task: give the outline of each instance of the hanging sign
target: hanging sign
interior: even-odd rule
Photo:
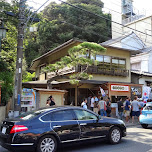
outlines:
[[[140,86],[131,86],[131,99],[134,100],[134,97],[137,96],[139,98],[143,97],[142,96],[142,87]]]
[[[110,89],[111,87],[111,91],[115,91],[124,92],[128,92],[129,90],[129,86],[125,85],[119,85],[111,84]]]

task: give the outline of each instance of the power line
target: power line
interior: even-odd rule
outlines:
[[[122,15],[126,17],[129,17],[127,15],[123,14],[122,13],[107,7],[103,7],[105,8],[112,11]],[[101,5],[97,2],[91,2],[94,4],[98,4],[99,6]],[[141,21],[147,24],[152,25],[150,23],[143,21]],[[123,6],[115,4],[121,8]],[[113,3],[112,1],[111,3]]]
[[[84,30],[88,32],[86,33],[91,33],[98,36],[103,38],[107,38],[109,40],[112,38],[104,35],[101,35],[93,31],[89,30],[89,31],[84,28],[78,26],[73,24],[66,21],[61,21],[59,22],[65,23],[74,27],[83,31],[84,31]],[[120,42],[125,45],[136,49],[138,50],[140,49],[136,47],[125,43],[124,42]],[[134,38],[133,37],[133,39],[134,39]]]
[[[90,32],[98,36],[106,38],[105,37],[108,39],[111,39],[111,37],[103,36],[102,34],[102,36],[99,34],[93,31]],[[68,24],[76,27],[82,30],[84,28],[81,29],[81,27],[79,27],[76,25],[74,25],[65,21],[63,22],[67,23],[68,23]],[[138,48],[134,46],[133,46],[123,43],[124,44],[131,47],[138,49],[140,48]],[[116,31],[113,30],[113,32],[121,34],[123,34]],[[86,23],[92,24],[94,23],[92,23],[88,22]],[[112,21],[110,20],[107,18],[106,21],[108,19],[108,21]],[[91,14],[95,15],[94,14],[94,13],[91,12]],[[103,26],[103,28],[107,30],[107,28],[104,28]],[[48,1],[49,0],[47,0],[44,4]],[[131,37],[134,39],[137,39],[135,38]],[[62,2],[64,1],[59,0]],[[78,18],[81,20],[82,20],[82,19]],[[64,3],[66,3],[65,1]],[[101,15],[100,17],[102,17]],[[72,5],[72,4],[71,3],[71,5]],[[42,6],[41,5],[41,7],[42,7]],[[86,12],[86,11],[85,10],[85,12]],[[97,15],[97,14],[96,13],[96,15]],[[99,18],[99,15],[98,16]],[[85,20],[83,20],[83,21],[84,21]],[[96,24],[94,24],[94,25],[95,25]],[[85,29],[85,31],[86,31],[86,30]],[[110,34],[111,34],[111,33],[110,32]],[[122,43],[122,42],[121,41],[121,43]]]
[[[115,21],[113,21],[103,16],[101,16],[95,13],[89,11],[85,9],[74,5],[70,3],[65,2],[61,0],[58,1],[62,1],[60,2],[64,3],[75,8],[88,13],[100,18],[105,19],[105,20],[110,21],[117,24],[127,28],[138,32],[149,36],[152,36],[152,35],[147,34],[141,31],[134,29],[130,27],[127,27],[122,24]]]
[[[95,14],[87,10],[80,8],[80,10],[84,11],[88,13],[89,12],[90,14],[96,15],[97,17],[103,18],[109,21],[109,19],[105,17],[103,17],[97,14]],[[129,27],[125,27],[146,35],[147,36],[148,35],[148,36],[152,36],[148,34],[147,33],[142,32],[138,30]],[[75,6],[66,2],[64,2],[62,0],[58,0],[71,6],[73,7],[76,7],[76,8],[79,9],[79,7],[77,8],[77,6]],[[122,24],[119,25],[124,26]],[[120,24],[116,22],[115,23]],[[113,23],[114,21],[112,21]],[[116,31],[114,31],[116,33]],[[121,35],[123,35],[122,33]],[[136,38],[134,38],[135,40]],[[151,44],[150,42],[149,44]],[[145,42],[148,43],[148,42]],[[110,21],[111,21],[111,20]],[[118,32],[117,32],[118,33]],[[120,34],[120,33],[119,33]]]

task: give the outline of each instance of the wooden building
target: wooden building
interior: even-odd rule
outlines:
[[[23,86],[33,87],[37,86],[41,87],[45,89],[56,89],[69,91],[65,95],[65,99],[64,104],[67,105],[71,104],[76,105],[80,105],[82,99],[89,96],[89,94],[94,94],[97,96],[101,96],[99,87],[102,87],[105,91],[107,95],[111,98],[112,102],[116,102],[118,96],[122,96],[126,97],[127,96],[131,97],[131,91],[133,86],[137,87],[137,88],[142,86],[140,85],[131,84],[130,58],[132,55],[136,55],[142,51],[123,47],[119,44],[121,44],[121,39],[128,40],[128,36],[125,36],[118,40],[120,41],[119,43],[117,38],[117,40],[113,40],[100,44],[108,50],[102,53],[95,56],[95,60],[99,61],[100,64],[97,66],[90,66],[87,72],[93,75],[93,80],[81,80],[78,85],[73,85],[68,82],[70,82],[69,77],[72,73],[76,73],[83,70],[84,66],[79,65],[76,67],[69,68],[65,67],[64,69],[60,70],[60,76],[56,76],[55,73],[50,72],[46,73],[41,72],[42,68],[58,60],[62,57],[68,54],[68,49],[83,42],[76,40],[73,39],[46,53],[33,61],[30,69],[36,72],[36,81],[34,81],[23,83]],[[128,89],[126,90],[117,90],[119,89]],[[113,44],[116,43],[116,45]]]

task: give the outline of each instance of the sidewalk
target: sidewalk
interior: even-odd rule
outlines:
[[[138,123],[138,118],[136,117],[135,116],[134,123],[132,123],[132,119],[129,119],[129,122],[126,122],[125,117],[123,117],[123,120],[127,128],[128,127],[140,125],[139,121]],[[115,118],[119,119],[118,118],[118,117],[113,115],[110,117]]]
[[[132,123],[132,119],[129,120],[129,122],[126,122],[125,119],[125,117],[123,120],[126,125],[126,127],[128,127],[140,125],[139,120],[138,122],[138,118],[136,118],[134,119],[134,123]]]

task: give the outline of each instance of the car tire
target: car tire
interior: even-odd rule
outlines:
[[[39,141],[37,147],[37,152],[46,152],[44,151],[51,152],[55,152],[57,148],[57,141],[54,136],[50,135],[45,135],[47,136],[43,136]]]
[[[111,128],[111,130],[109,132],[109,142],[112,144],[118,144],[121,140],[122,134],[121,130],[117,127],[115,127]]]
[[[141,124],[142,127],[146,129],[148,126],[148,124]]]

